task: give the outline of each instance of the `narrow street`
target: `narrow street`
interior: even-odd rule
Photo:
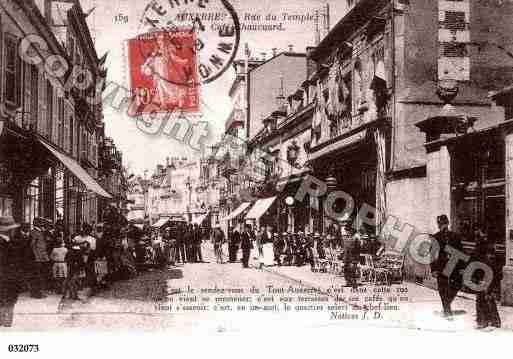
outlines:
[[[186,335],[194,333],[235,332],[249,333],[263,326],[276,333],[293,328],[315,328],[333,326],[356,327],[395,327],[415,329],[420,328],[445,331],[449,332],[473,328],[475,321],[475,301],[467,296],[460,297],[455,301],[456,315],[454,321],[449,322],[441,317],[438,294],[433,290],[410,283],[396,284],[389,288],[392,292],[407,291],[408,301],[399,303],[397,310],[381,310],[382,317],[378,319],[372,318],[374,312],[371,308],[363,321],[359,309],[345,311],[349,317],[333,317],[330,310],[284,310],[281,297],[295,298],[289,305],[307,306],[311,304],[340,305],[345,303],[334,301],[335,295],[312,294],[296,295],[287,293],[288,287],[300,291],[314,287],[325,291],[329,288],[340,288],[345,284],[343,278],[326,273],[312,273],[308,267],[271,267],[260,270],[254,268],[242,269],[240,263],[216,264],[210,246],[205,244],[204,251],[207,263],[181,265],[165,270],[154,270],[127,281],[119,282],[89,298],[78,301],[63,300],[55,294],[44,299],[33,299],[24,294],[16,305],[13,330],[60,330],[64,329],[91,330],[125,330],[129,329],[174,332]],[[250,310],[236,311],[237,302],[215,302],[219,297],[251,297],[250,302],[260,308]],[[513,329],[513,311],[503,306],[500,310],[504,320],[503,329]],[[358,296],[360,301],[385,287],[362,286],[359,293],[350,296]],[[210,301],[208,310],[197,309],[201,304],[199,291],[203,288],[210,290]],[[268,285],[275,290],[285,288],[285,294],[273,294],[273,302],[261,302],[262,294],[270,298]],[[244,290],[244,294],[212,294],[215,289]],[[172,298],[174,305],[178,304],[182,310],[168,310],[166,298]],[[329,297],[329,302],[305,302],[306,298],[318,298]],[[183,301],[182,297],[197,298],[197,302]],[[231,303],[231,310],[221,310],[227,303]],[[249,293],[252,287],[257,288],[259,293]],[[269,310],[275,303],[278,310]],[[186,295],[187,288],[195,291]],[[182,289],[183,293],[178,293],[176,289]],[[355,312],[359,317],[351,317]],[[343,288],[348,294],[349,288]]]

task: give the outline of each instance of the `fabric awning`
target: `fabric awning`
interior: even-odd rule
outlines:
[[[226,217],[220,220],[223,221],[227,221],[235,218],[244,212],[251,204],[250,202],[243,202],[242,204],[233,211]]]
[[[201,225],[205,219],[207,217],[208,213],[206,213],[195,217],[192,221],[191,223]]]
[[[162,217],[164,218],[160,218],[157,222],[152,225],[152,227],[157,228],[159,228],[163,226],[170,218],[168,217]]]
[[[362,143],[365,139],[367,135],[367,131],[368,130],[364,129],[350,136],[328,145],[321,149],[317,151],[311,153],[308,159],[310,161],[316,160],[325,155],[331,154],[336,151],[341,150],[347,147],[358,144]]]
[[[258,200],[247,214],[245,218],[248,219],[258,219],[268,210],[275,200],[276,196],[272,197]]]
[[[76,177],[85,185],[87,189],[92,191],[101,196],[107,198],[112,199],[112,196],[108,192],[104,190],[98,182],[83,168],[80,165],[77,161],[65,154],[54,148],[50,145],[39,139],[39,142],[46,148]]]

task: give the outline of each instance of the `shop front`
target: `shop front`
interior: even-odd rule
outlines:
[[[98,195],[107,198],[112,198],[96,181],[96,180],[73,159],[32,132],[18,127],[12,121],[6,121],[0,137],[0,211],[2,215],[12,215],[18,222],[32,224],[34,217],[44,217],[54,222],[62,221],[71,233],[77,230],[80,224],[86,219],[96,219],[97,210],[96,205]]]
[[[510,120],[485,128],[449,136],[445,138],[439,136],[440,132],[444,132],[432,124],[421,127],[430,141],[426,143],[428,159],[426,174],[427,175],[429,206],[430,211],[436,214],[447,213],[453,229],[462,235],[464,250],[467,254],[472,254],[476,244],[473,232],[473,228],[480,228],[494,246],[496,257],[496,265],[504,269],[504,277],[501,287],[503,304],[513,304],[513,281],[507,271],[513,264],[513,260],[505,249],[513,239],[511,217],[510,213],[513,206],[513,197],[511,191],[513,180],[513,170],[510,158],[513,151],[513,121]]]
[[[17,222],[31,222],[31,218],[38,216],[49,218],[53,218],[54,212],[54,197],[54,172],[51,161],[47,158],[43,152],[39,151],[40,147],[35,142],[30,132],[18,127],[12,121],[5,121],[3,125],[3,129],[0,135],[0,211],[1,215],[12,215]]]
[[[325,183],[327,187],[326,193],[318,198],[311,196],[311,204],[314,232],[326,234],[342,221],[347,220],[354,220],[354,226],[358,227],[363,224],[369,234],[379,233],[381,225],[386,214],[385,192],[385,155],[386,147],[385,140],[380,129],[376,128],[367,128],[349,135],[337,142],[332,143],[310,153],[310,161],[314,170],[313,175],[316,179]],[[342,191],[351,196],[353,203],[353,211],[348,211],[350,204],[341,198],[336,198],[331,212],[326,208],[327,198],[329,194],[336,191]],[[341,215],[335,218],[329,212]]]

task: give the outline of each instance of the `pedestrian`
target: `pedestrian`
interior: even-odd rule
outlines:
[[[66,260],[68,271],[68,276],[65,282],[63,290],[63,299],[66,299],[66,297],[73,300],[79,300],[78,294],[79,284],[81,276],[85,269],[85,265],[81,248],[79,245],[73,245],[66,255]]]
[[[273,241],[274,259],[277,265],[280,266],[282,265],[281,258],[283,251],[285,247],[285,238],[277,233],[274,233]]]
[[[160,234],[153,236],[152,242],[152,246],[155,254],[154,259],[155,257],[155,263],[156,267],[161,268],[165,267],[165,263],[166,261],[163,249],[163,243]]]
[[[326,259],[326,255],[324,243],[323,239],[317,231],[314,235],[314,239],[316,243],[316,249],[319,259]]]
[[[53,263],[52,269],[53,275],[54,287],[57,294],[63,294],[64,283],[68,275],[68,269],[66,261],[66,256],[68,251],[63,240],[61,240],[58,246],[51,251],[50,257]]]
[[[25,257],[27,250],[28,242],[23,242],[23,237],[14,235],[14,232],[19,226],[11,216],[2,216],[0,219],[0,327],[11,327],[13,323],[13,318],[14,308],[22,288],[24,282],[23,271],[25,264]]]
[[[194,229],[192,224],[189,224],[188,226],[186,240],[186,249],[187,251],[188,261],[192,263],[195,262],[195,257],[196,257],[195,253],[194,236]]]
[[[443,214],[437,217],[437,222],[439,230],[433,237],[437,245],[436,250],[432,251],[434,257],[431,264],[431,273],[437,280],[438,291],[441,299],[443,311],[443,316],[449,320],[452,320],[453,311],[452,313],[451,305],[457,294],[462,287],[462,278],[461,274],[462,268],[461,264],[455,266],[451,273],[446,273],[445,268],[450,259],[448,250],[454,251],[455,250],[463,254],[463,249],[460,237],[457,233],[449,230],[449,221],[447,215]]]
[[[360,234],[357,232],[350,236],[346,237],[344,244],[344,276],[346,280],[346,285],[353,288],[357,288],[357,264],[359,263],[360,251]],[[350,223],[348,222],[346,225],[346,231],[349,235],[352,230]]]
[[[267,226],[262,238],[262,248],[264,260],[264,265],[267,266],[272,266],[274,263],[273,239],[273,234],[272,236],[273,230],[271,225]]]
[[[290,266],[293,264],[294,258],[295,246],[293,238],[291,233],[284,232],[282,236],[285,238],[285,256],[284,263],[286,266]]]
[[[251,250],[253,246],[250,233],[251,227],[248,223],[244,228],[243,233],[241,234],[241,238],[242,260],[242,264],[243,268],[249,268],[249,262]]]
[[[144,271],[144,269],[146,261],[146,243],[143,236],[143,239],[142,239],[136,243],[135,250],[135,259],[137,271],[140,272]]]
[[[214,230],[213,238],[214,242],[214,249],[216,256],[216,262],[219,264],[223,264],[224,260],[223,259],[223,245],[225,241],[225,236],[219,225],[217,225]]]
[[[498,311],[496,302],[499,298],[500,284],[502,277],[502,270],[497,264],[497,260],[494,245],[478,226],[474,229],[476,245],[472,260],[486,265],[491,271],[487,279],[482,271],[476,271],[472,280],[477,286],[482,286],[476,295],[476,329],[483,329],[488,327],[497,328],[501,328],[501,320]],[[483,281],[488,280],[488,282]]]
[[[185,264],[187,262],[186,243],[186,224],[179,224],[177,228],[176,241],[177,250],[176,253],[177,258],[177,262],[181,262]]]
[[[237,254],[239,247],[241,238],[240,237],[240,233],[237,227],[235,227],[230,236],[229,244],[228,248],[229,254],[229,262],[234,264],[237,260]]]
[[[34,256],[34,269],[31,288],[31,297],[40,299],[46,297],[44,291],[48,289],[48,280],[52,276],[47,274],[51,272],[51,265],[47,245],[48,236],[47,238],[46,230],[47,220],[38,217],[33,219],[33,229],[30,234],[31,240],[31,245]]]
[[[202,250],[203,234],[201,229],[196,223],[195,228],[195,232],[194,241],[195,251],[196,259],[195,257],[196,262],[202,263],[203,261]]]
[[[165,261],[167,265],[169,265],[174,266],[175,264],[176,255],[175,251],[176,245],[176,239],[172,238],[171,232],[171,228],[167,227],[164,231],[163,239],[164,251],[164,255],[166,259]]]

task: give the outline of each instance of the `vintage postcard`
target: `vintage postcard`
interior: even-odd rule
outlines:
[[[448,333],[509,333],[513,326],[513,1],[495,0],[0,0],[0,333],[55,332],[78,328],[94,332],[227,333],[249,334],[264,328],[268,334],[328,328],[412,329]],[[2,350],[9,354],[41,351],[39,342],[9,341]]]

